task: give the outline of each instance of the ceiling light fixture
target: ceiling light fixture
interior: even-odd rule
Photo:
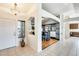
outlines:
[[[19,4],[15,3],[11,6],[13,7],[10,9],[12,14],[16,16],[19,12],[17,9],[19,8],[17,7],[18,5]]]

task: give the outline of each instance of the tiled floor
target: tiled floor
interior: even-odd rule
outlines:
[[[24,48],[16,47],[18,48],[12,48],[0,51],[0,55],[13,55],[22,56],[20,55],[24,56],[28,56],[26,55],[33,56],[31,55],[36,56],[36,55],[39,56],[78,56],[79,54],[79,38],[74,37],[70,37],[72,38],[66,39],[62,44],[62,41],[57,42],[57,43],[50,46],[45,49],[41,52],[40,53],[36,53],[33,49],[28,46],[27,46]]]

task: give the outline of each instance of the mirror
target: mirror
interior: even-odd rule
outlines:
[[[18,23],[18,38],[24,38],[25,36],[25,21],[19,20]]]

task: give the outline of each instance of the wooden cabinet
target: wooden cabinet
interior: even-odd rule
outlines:
[[[78,29],[78,24],[70,24],[70,29]]]

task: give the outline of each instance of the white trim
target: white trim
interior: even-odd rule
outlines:
[[[46,17],[51,18],[59,22],[60,22],[60,19],[58,18],[54,15],[48,12],[43,9],[42,10],[42,15],[41,13],[42,17]]]

